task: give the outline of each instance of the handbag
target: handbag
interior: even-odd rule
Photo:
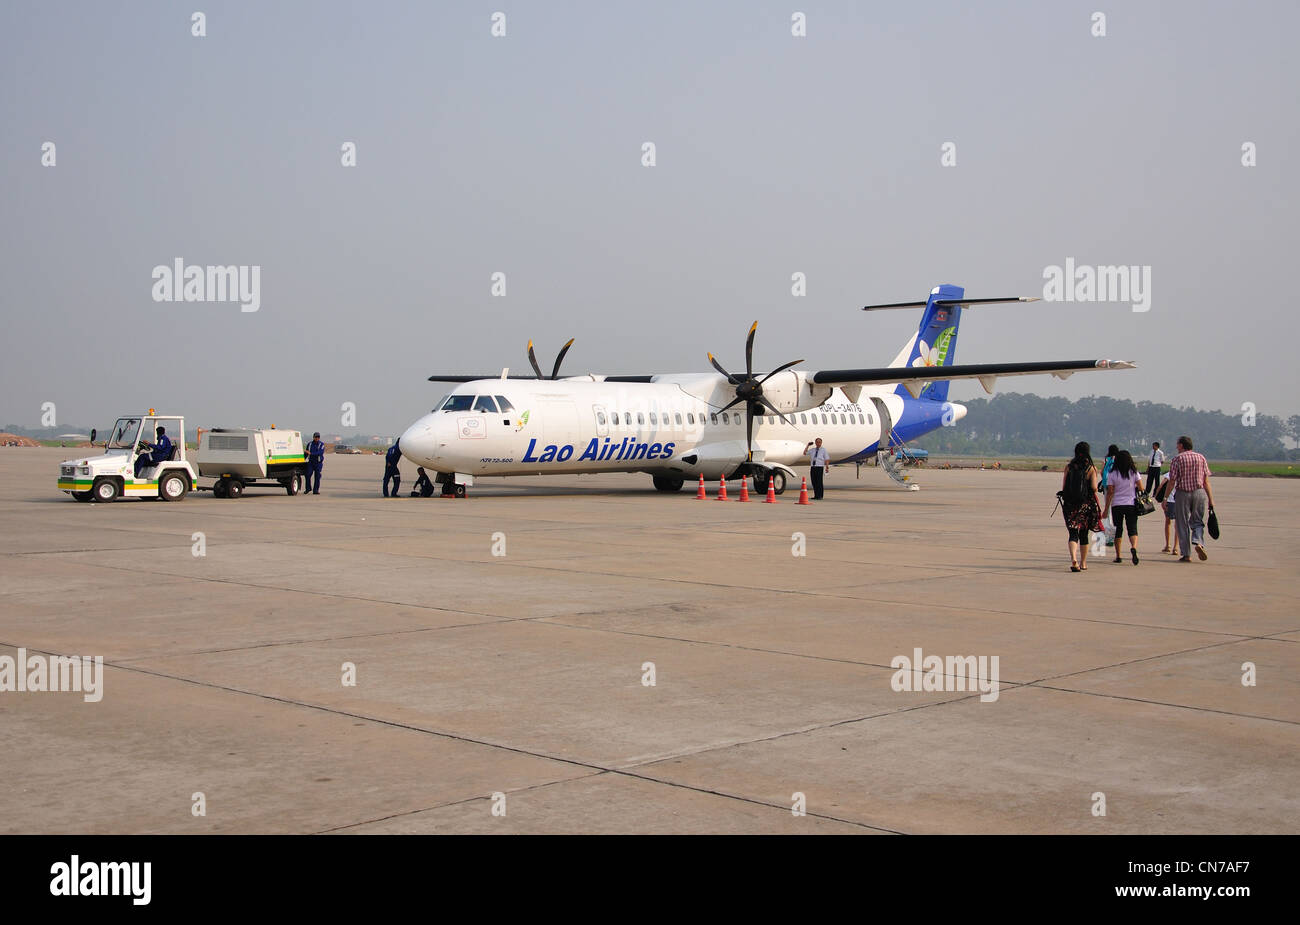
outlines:
[[[1212,507],[1209,512],[1207,523],[1207,530],[1209,534],[1213,539],[1218,540],[1220,536],[1220,530],[1217,515]]]
[[[1157,488],[1155,494],[1155,501],[1164,502],[1169,484],[1169,480],[1165,479]]]
[[[1155,509],[1155,505],[1147,492],[1139,492],[1135,497],[1136,516],[1142,516],[1152,513]]]

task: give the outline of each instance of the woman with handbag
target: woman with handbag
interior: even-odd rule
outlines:
[[[1143,489],[1142,481],[1129,451],[1121,450],[1116,453],[1106,489],[1106,501],[1103,518],[1110,512],[1115,529],[1115,563],[1122,562],[1121,541],[1127,526],[1129,536],[1131,561],[1135,565],[1140,564],[1137,549],[1137,505],[1138,495]]]
[[[1074,447],[1074,456],[1064,469],[1062,487],[1058,494],[1069,536],[1068,547],[1070,555],[1072,573],[1087,570],[1086,561],[1089,545],[1089,531],[1101,530],[1100,504],[1097,495],[1098,473],[1090,454],[1090,445],[1082,440]]]

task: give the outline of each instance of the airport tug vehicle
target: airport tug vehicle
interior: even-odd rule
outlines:
[[[200,431],[196,461],[199,477],[215,480],[212,486],[198,489],[211,490],[217,498],[240,498],[247,486],[280,485],[290,497],[299,494],[306,485],[307,462],[300,431],[272,429],[219,428]]]
[[[109,502],[124,498],[140,498],[179,501],[196,486],[196,472],[186,457],[184,419],[180,416],[159,415],[151,408],[149,413],[118,418],[104,444],[103,454],[60,462],[58,487],[79,501]],[[139,478],[134,474],[137,456],[151,452],[158,426],[164,426],[172,443],[168,458],[142,467]],[[92,446],[98,431],[91,430]]]

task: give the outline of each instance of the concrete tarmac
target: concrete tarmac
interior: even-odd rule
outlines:
[[[1300,534],[1297,481],[1223,478],[1214,482],[1224,539],[1209,544],[1209,562],[1180,564],[1162,553],[1162,514],[1140,520],[1140,566],[1093,556],[1087,573],[1070,573],[1061,515],[1050,516],[1059,473],[918,470],[919,492],[905,492],[875,469],[832,468],[825,501],[803,508],[789,490],[776,506],[693,500],[693,485],[672,497],[652,491],[648,475],[485,480],[464,500],[380,498],[380,456],[328,456],[319,498],[250,489],[243,498],[79,504],[56,489],[57,463],[75,450],[0,448],[0,654],[103,656],[103,699],[87,703],[80,692],[0,691],[0,831],[11,833],[1294,833],[1300,830]],[[929,677],[944,689],[895,691],[892,659],[923,655],[999,657],[997,699],[959,686],[947,666]]]

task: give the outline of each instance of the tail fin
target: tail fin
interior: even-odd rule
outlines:
[[[964,287],[945,284],[934,288],[927,299],[917,332],[908,342],[890,364],[891,367],[950,366],[954,364],[959,326],[963,307],[960,303],[964,298]],[[949,381],[929,381],[922,389],[919,398],[943,402],[948,400]],[[901,383],[896,389],[896,394],[910,400],[912,396]]]

